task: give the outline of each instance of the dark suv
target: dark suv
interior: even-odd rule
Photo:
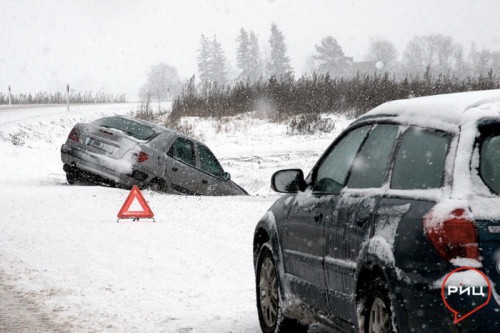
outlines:
[[[309,323],[320,322],[343,332],[500,332],[500,286],[500,274],[497,270],[500,254],[500,90],[434,96],[389,102],[377,107],[354,122],[332,143],[305,179],[301,170],[295,169],[278,171],[272,177],[272,189],[285,194],[277,200],[257,225],[253,245],[259,319],[263,332],[300,332]],[[441,300],[441,283],[446,275],[459,266],[478,267],[491,281],[493,295],[488,305],[457,324],[453,324],[453,316]]]

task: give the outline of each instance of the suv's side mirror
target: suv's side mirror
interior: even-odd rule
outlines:
[[[226,182],[230,180],[231,178],[231,177],[230,173],[226,172],[224,172],[223,176],[223,180]]]
[[[271,187],[274,191],[282,193],[295,193],[299,191],[303,191],[306,187],[306,184],[304,178],[303,171],[299,169],[287,169],[285,170],[280,170],[273,174],[271,181]]]

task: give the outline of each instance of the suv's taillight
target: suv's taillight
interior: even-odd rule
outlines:
[[[477,232],[474,222],[471,217],[471,214],[466,214],[465,210],[460,208],[454,210],[446,217],[441,220],[439,217],[435,216],[433,210],[426,214],[423,221],[425,234],[437,251],[444,259],[449,260],[456,258],[462,258],[479,259],[478,239]]]
[[[140,152],[137,156],[137,162],[143,162],[149,159],[149,155],[143,152]]]
[[[73,140],[71,141],[79,142],[80,136],[80,132],[76,125],[71,131],[68,136],[68,139]]]

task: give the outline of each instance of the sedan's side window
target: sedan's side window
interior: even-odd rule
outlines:
[[[317,192],[332,193],[338,193],[343,186],[345,185],[350,168],[356,154],[366,135],[369,130],[370,126],[362,126],[351,131],[341,139],[322,161],[316,172],[316,176],[313,182],[313,191]]]
[[[198,144],[198,149],[200,161],[200,168],[204,171],[209,173],[217,177],[222,177],[224,173],[223,169],[214,155],[205,145]]]
[[[371,131],[357,156],[354,161],[349,179],[347,185],[350,188],[378,188],[382,186],[386,178],[391,159],[391,155],[398,135],[398,126],[389,124],[379,124]]]
[[[171,147],[167,154],[167,155],[177,159],[188,164],[195,166],[196,164],[193,142],[187,139],[183,138],[177,138]]]
[[[396,189],[421,189],[440,188],[443,184],[444,167],[449,144],[451,139],[450,135],[443,132],[435,131],[429,131],[415,128],[411,128],[405,133],[397,154],[395,159],[394,168],[392,173],[391,188]]]

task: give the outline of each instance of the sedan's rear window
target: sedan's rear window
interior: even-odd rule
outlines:
[[[484,139],[481,146],[480,168],[480,174],[483,180],[490,189],[497,194],[500,193],[500,135],[493,135],[495,136],[490,136]]]
[[[155,137],[159,133],[148,126],[139,123],[135,121],[119,117],[109,117],[97,120],[94,124],[102,127],[120,130],[128,135],[140,140],[148,141]]]

